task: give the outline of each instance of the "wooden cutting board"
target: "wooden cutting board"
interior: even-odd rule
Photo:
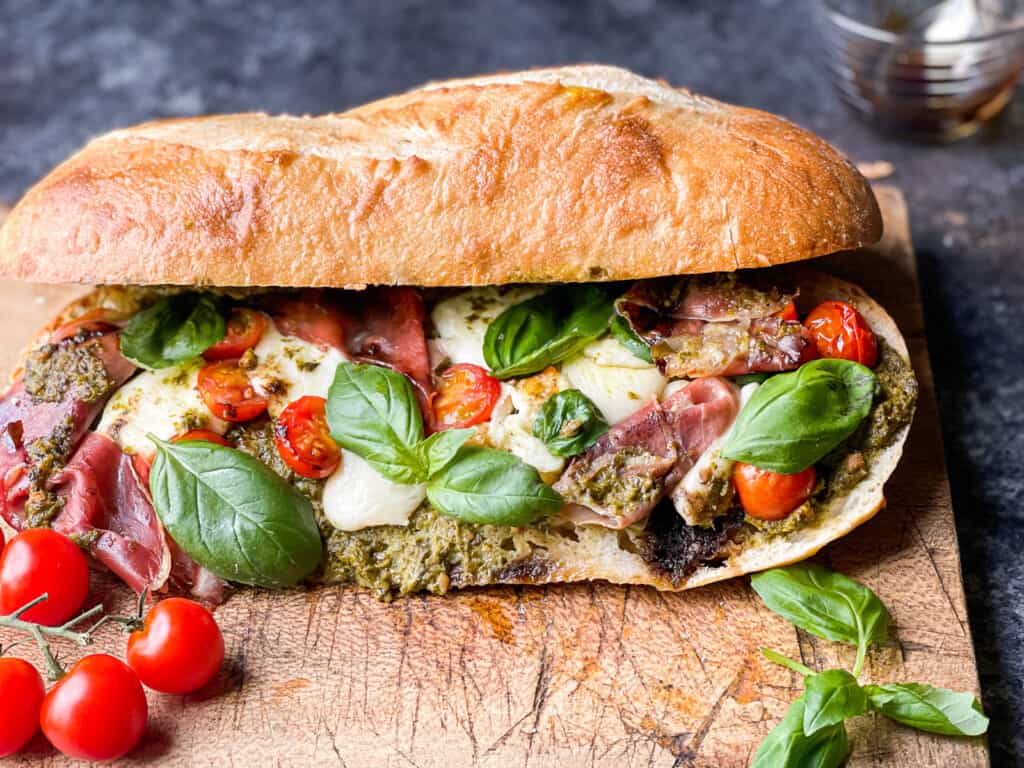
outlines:
[[[414,597],[383,605],[358,588],[323,588],[295,593],[241,590],[216,612],[226,637],[228,659],[222,677],[208,690],[185,699],[151,694],[148,734],[127,765],[213,766],[330,765],[360,767],[456,768],[460,766],[687,766],[718,768],[747,765],[757,745],[801,690],[797,676],[762,659],[757,647],[767,645],[817,668],[852,665],[855,651],[801,633],[762,607],[745,578],[679,595],[603,584],[473,590],[447,597]],[[907,338],[922,387],[916,422],[902,462],[888,486],[889,506],[868,524],[823,551],[820,561],[869,584],[890,608],[898,627],[897,640],[871,653],[864,677],[877,681],[923,681],[960,690],[978,689],[916,274],[904,199],[896,188],[878,188],[887,234],[878,248],[829,260],[826,267],[861,284],[892,313]],[[984,739],[956,740],[918,734],[871,715],[852,721],[850,766],[983,766],[989,764]],[[22,344],[74,289],[0,283],[6,330],[0,367],[9,371]],[[19,765],[66,763],[38,737]],[[122,609],[129,601],[126,589],[94,575],[94,591]],[[111,627],[95,647],[120,655],[125,640]],[[37,660],[35,648],[21,645],[15,652]],[[78,647],[61,647],[64,659],[77,658]]]

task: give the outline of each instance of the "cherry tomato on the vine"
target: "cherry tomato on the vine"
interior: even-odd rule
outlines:
[[[481,367],[473,364],[464,363],[454,365],[442,372],[437,381],[437,395],[433,403],[437,427],[443,429],[470,427],[488,421],[495,405],[500,397],[500,382]]]
[[[764,520],[778,520],[787,516],[807,500],[815,487],[816,481],[816,474],[813,466],[801,472],[793,474],[782,474],[762,469],[750,464],[736,462],[733,472],[733,481],[739,495],[741,504],[745,512],[750,516]]]
[[[248,308],[233,308],[227,322],[226,337],[203,352],[203,357],[209,361],[219,361],[239,358],[248,350],[256,346],[260,341],[268,326],[268,317],[262,313]]]
[[[3,656],[0,660],[0,758],[4,758],[17,752],[29,742],[39,727],[39,714],[45,691],[41,676],[32,665],[21,659]]]
[[[255,418],[266,412],[267,400],[256,391],[246,372],[233,360],[211,363],[199,371],[197,382],[197,387],[204,402],[213,414],[223,420],[233,422],[244,422]]]
[[[143,628],[130,634],[126,656],[127,663],[145,685],[151,689],[170,694],[186,694],[200,689],[212,680],[220,668],[224,658],[224,644],[220,630],[210,611],[196,602],[182,598],[170,598],[161,601],[150,610],[145,619]]]
[[[325,478],[332,474],[342,461],[341,449],[331,436],[326,417],[326,399],[315,396],[304,396],[289,404],[279,416],[275,425],[275,441],[279,454],[293,471],[302,476],[317,479]]]
[[[231,443],[217,433],[207,429],[194,429],[177,436],[172,439],[172,443],[177,443],[191,441],[203,441],[210,442],[227,447],[232,447]]]
[[[145,729],[148,711],[145,693],[137,676],[127,665],[110,655],[96,654],[82,658],[45,696],[40,715],[40,725],[47,739],[65,755],[83,760],[104,761],[114,760],[126,754],[139,742]]]
[[[9,614],[45,593],[49,598],[25,612],[21,617],[26,621],[49,625],[59,625],[73,617],[83,605],[89,589],[89,573],[87,559],[78,546],[67,537],[50,529],[37,528],[24,530],[11,539],[0,556],[0,614]]]
[[[877,342],[874,334],[861,314],[853,307],[845,302],[835,301],[827,301],[820,304],[808,314],[805,323],[815,341],[818,352],[822,357],[846,359],[860,363],[868,367],[873,367],[877,362]]]

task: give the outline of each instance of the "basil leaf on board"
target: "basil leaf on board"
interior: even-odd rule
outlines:
[[[461,429],[449,429],[434,433],[415,447],[422,463],[427,469],[428,476],[433,476],[445,468],[455,457],[460,449],[475,433],[474,428],[465,428]]]
[[[805,691],[804,696],[805,704],[803,730],[805,734],[812,735],[822,728],[832,726],[849,718],[863,714],[867,707],[867,696],[855,677],[844,669],[831,669],[809,676],[804,679]]]
[[[425,481],[428,475],[426,467],[415,447],[423,440],[423,423],[418,401],[411,384],[404,375],[378,365],[345,363],[339,364],[328,394],[326,414],[332,437],[343,447],[359,455],[381,474],[399,483],[410,484]]]
[[[539,411],[532,425],[532,433],[545,444],[550,453],[559,457],[570,457],[581,453],[594,444],[601,435],[608,431],[609,425],[593,402],[578,389],[567,389],[557,393],[546,400]]]
[[[529,525],[541,517],[555,513],[561,509],[563,502],[559,494],[542,481],[536,470],[514,455],[501,450],[471,446],[462,449],[452,462],[431,479],[427,487],[427,498],[441,512],[464,522],[516,526]]]
[[[803,728],[805,709],[804,697],[800,696],[790,705],[783,719],[762,741],[751,764],[751,768],[838,768],[849,753],[849,743],[844,724],[840,722],[823,728],[811,735],[805,735]]]
[[[213,299],[208,295],[196,293],[184,293],[165,298],[132,317],[120,337],[121,352],[127,359],[146,369],[164,369],[194,359],[226,336],[226,322]]]
[[[311,503],[297,490],[258,460],[240,451],[204,441],[169,443],[150,437],[158,449],[149,480],[154,507],[162,523],[176,543],[198,563],[219,577],[230,581],[270,588],[291,587],[316,570],[323,556],[323,547]]]
[[[974,695],[916,683],[894,683],[883,685],[866,685],[865,690],[871,708],[897,722],[919,730],[940,734],[956,736],[962,735],[973,736],[981,735],[987,731],[989,720],[984,714],[981,706]]]
[[[606,289],[591,285],[561,287],[508,308],[490,323],[485,334],[483,354],[492,375],[500,379],[529,375],[570,357],[607,331],[614,311],[612,298]]]
[[[635,332],[627,319],[616,313],[613,318],[610,327],[611,335],[624,347],[639,359],[649,363],[653,363],[653,358],[650,347]]]
[[[888,636],[890,617],[884,605],[869,588],[845,576],[812,563],[798,563],[793,565],[756,574],[751,579],[752,587],[770,609],[798,627],[825,639],[865,646],[884,641]]]
[[[840,359],[818,359],[805,364],[796,371],[774,375],[762,384],[743,407],[722,452],[723,456],[775,472],[791,474],[803,471],[823,457],[854,432],[870,411],[878,383],[873,371],[858,363]]]

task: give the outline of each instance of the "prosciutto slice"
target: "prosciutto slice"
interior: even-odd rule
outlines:
[[[433,390],[429,358],[424,328],[425,313],[421,296],[417,290],[407,287],[377,287],[358,292],[333,293],[322,290],[309,290],[293,295],[279,295],[269,300],[268,308],[280,332],[318,345],[335,347],[355,361],[382,365],[404,374],[415,384],[424,413],[430,421]]]
[[[646,518],[657,503],[674,488],[711,444],[729,429],[740,409],[736,388],[722,378],[703,378],[691,382],[661,403],[653,402],[624,421],[614,426],[583,454],[574,458],[554,486],[566,501],[565,515],[579,524],[595,524],[620,529]]]
[[[795,297],[774,287],[758,287],[753,280],[742,281],[733,275],[638,282],[616,304],[618,312],[625,317],[635,332],[651,347],[652,355],[663,372],[671,377],[731,376],[755,372],[775,372],[795,369],[813,357],[814,349],[809,333],[798,320],[785,319],[781,315]]]

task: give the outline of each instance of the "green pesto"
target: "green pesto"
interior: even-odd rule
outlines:
[[[23,380],[26,392],[37,402],[60,402],[72,390],[87,403],[95,402],[106,395],[110,389],[111,384],[100,356],[94,353],[97,341],[87,341],[76,337],[62,343],[45,345],[28,356],[26,361]]]
[[[50,479],[63,468],[70,456],[72,446],[71,441],[74,429],[74,418],[69,415],[57,427],[51,435],[37,439],[25,447],[31,460],[31,467],[29,471],[29,493],[25,506],[25,514],[28,527],[40,527],[49,526],[60,513],[66,501],[48,488]]]
[[[664,460],[639,447],[628,446],[606,456],[603,461],[586,471],[581,471],[564,478],[574,486],[566,491],[566,495],[592,501],[599,506],[610,510],[619,517],[621,510],[651,501],[660,492],[660,482],[649,472],[634,472],[636,467],[644,468],[656,465]]]

